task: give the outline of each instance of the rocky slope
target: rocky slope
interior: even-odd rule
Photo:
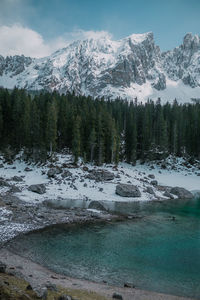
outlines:
[[[114,41],[106,36],[99,39],[91,39],[76,41],[65,48],[57,51],[50,56],[40,59],[21,56],[5,57],[0,56],[0,85],[11,89],[15,86],[32,90],[39,90],[43,89],[51,91],[56,90],[62,93],[75,91],[75,93],[89,95],[96,97],[102,96],[112,99],[118,97],[130,99],[137,97],[142,101],[150,98],[154,99],[161,97],[163,101],[173,101],[175,97],[181,102],[189,101],[193,98],[198,99],[200,94],[200,37],[197,35],[193,36],[189,33],[183,38],[183,44],[170,51],[162,53],[154,41],[152,32],[143,34],[134,34],[118,41]]]

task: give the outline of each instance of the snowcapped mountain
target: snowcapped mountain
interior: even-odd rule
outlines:
[[[196,35],[188,34],[184,37],[183,44],[170,51],[165,52],[161,52],[159,47],[154,43],[153,32],[142,34],[134,34],[118,41],[114,41],[107,36],[96,39],[90,39],[73,42],[67,47],[57,51],[50,56],[40,59],[21,56],[6,57],[0,56],[0,86],[11,88],[15,86],[32,90],[36,90],[45,89],[51,91],[56,90],[63,94],[69,91],[74,91],[78,94],[90,95],[94,97],[116,98],[131,99],[137,98],[143,102],[149,98],[156,99],[160,96],[163,101],[173,101],[175,98],[181,102],[189,101],[193,98],[200,98],[200,37]]]

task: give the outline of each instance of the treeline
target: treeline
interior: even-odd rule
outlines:
[[[170,154],[177,156],[188,156],[200,159],[200,103],[179,105],[176,101],[172,104],[161,105],[159,100],[155,103],[150,100],[145,104],[139,103],[137,101],[129,102],[118,99],[114,101],[106,101],[83,96],[75,96],[74,94],[60,95],[56,93],[43,93],[31,97],[26,91],[15,88],[11,93],[5,89],[0,89],[0,150],[5,152],[9,149],[16,153],[23,148],[25,155],[36,160],[45,160],[48,155],[55,151],[60,151],[66,148],[73,152],[75,163],[81,157],[86,161],[98,164],[122,161],[126,161],[130,163],[135,163],[137,159],[146,160],[152,160],[165,158]]]

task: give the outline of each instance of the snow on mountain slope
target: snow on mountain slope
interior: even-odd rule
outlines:
[[[56,90],[63,94],[69,91],[78,94],[90,95],[94,97],[103,97],[113,99],[117,97],[124,99],[133,99],[137,97],[139,101],[145,101],[149,98],[154,99],[161,97],[162,101],[172,101],[176,98],[179,102],[187,102],[194,98],[200,98],[200,37],[196,35],[188,34],[184,37],[183,44],[171,51],[161,53],[160,48],[155,45],[153,34],[151,32],[143,34],[134,34],[118,41],[114,41],[106,35],[99,38],[76,41],[64,48],[57,51],[50,56],[40,59],[34,59],[22,56],[4,57],[0,56],[0,86],[11,88],[15,86],[32,90],[39,90],[44,89],[50,91]]]

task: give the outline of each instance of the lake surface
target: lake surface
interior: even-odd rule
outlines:
[[[132,283],[139,288],[177,295],[194,297],[200,300],[200,199],[189,200],[191,201],[178,200],[159,202],[118,204],[118,210],[124,213],[138,213],[144,216],[142,219],[132,220],[126,222],[113,224],[69,227],[50,228],[42,231],[33,233],[14,239],[9,245],[14,251],[35,261],[57,272],[74,277],[82,278],[100,282],[104,280],[111,284],[122,285],[126,282]]]

